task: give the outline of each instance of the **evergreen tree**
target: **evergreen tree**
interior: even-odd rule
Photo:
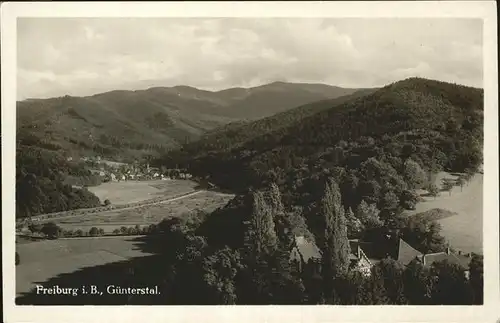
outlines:
[[[326,301],[331,303],[334,299],[334,280],[347,272],[349,264],[349,252],[350,248],[347,236],[347,229],[346,220],[344,214],[344,209],[341,203],[341,198],[339,188],[335,181],[329,180],[326,186],[324,196],[321,202],[321,212],[324,219],[325,226],[323,252],[323,272]]]
[[[249,223],[249,225],[245,234],[245,243],[247,251],[254,256],[258,257],[263,254],[272,254],[277,248],[278,239],[275,230],[275,226],[272,213],[272,209],[266,202],[263,193],[259,191],[253,192],[253,201],[251,217]]]
[[[282,247],[288,249],[292,244],[294,238],[291,229],[292,229],[292,225],[289,220],[288,215],[285,211],[282,201],[281,193],[278,187],[275,183],[272,182],[269,194],[269,204],[271,209],[271,213],[274,219],[277,235],[280,244],[284,246]]]

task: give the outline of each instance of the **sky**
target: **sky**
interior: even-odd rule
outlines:
[[[208,90],[218,90],[233,87],[250,87],[276,81],[318,83],[354,88],[377,87],[413,76],[423,77],[478,87],[483,87],[483,56],[482,19],[434,18],[259,18],[26,18],[17,18],[17,99],[57,97],[65,95],[82,96],[113,90],[135,90],[158,86],[186,85]]]

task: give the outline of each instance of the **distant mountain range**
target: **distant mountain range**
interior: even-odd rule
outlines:
[[[68,96],[46,99],[30,99],[17,102],[17,114],[18,142],[25,145],[35,145],[54,150],[77,151],[86,154],[96,154],[115,157],[137,157],[149,152],[165,151],[197,139],[208,131],[230,123],[260,119],[317,101],[333,99],[354,93],[359,89],[349,89],[321,84],[310,84],[276,82],[251,88],[233,88],[214,92],[202,90],[187,86],[159,87],[136,91],[114,91],[83,97],[74,97]]]

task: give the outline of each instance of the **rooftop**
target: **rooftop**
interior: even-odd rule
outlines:
[[[469,267],[470,260],[471,260],[468,256],[464,255],[459,255],[448,251],[446,252],[442,252],[427,254],[420,256],[419,259],[426,266],[430,266],[436,262],[447,261],[451,263],[456,264],[466,269]]]
[[[397,260],[402,264],[406,266],[407,265],[418,256],[422,255],[422,253],[412,247],[402,239],[399,239],[398,253]]]
[[[315,243],[310,241],[306,239],[302,236],[296,236],[295,239],[296,245],[299,252],[302,255],[303,261],[307,263],[310,259],[321,259],[321,250],[317,247]],[[294,256],[292,253],[292,257]]]

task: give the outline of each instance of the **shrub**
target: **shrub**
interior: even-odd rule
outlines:
[[[31,224],[28,226],[29,230],[33,233],[37,233],[41,232],[42,226],[41,224],[37,223],[33,224]]]
[[[92,227],[89,231],[89,235],[92,236],[98,236],[99,234],[99,229],[96,227]]]
[[[53,222],[50,222],[43,225],[41,231],[44,234],[49,238],[52,239],[56,239],[61,235],[62,231],[62,229]]]
[[[429,195],[433,196],[434,198],[438,196],[439,194],[439,189],[436,184],[431,184],[425,189],[428,191]]]
[[[67,230],[62,230],[64,231],[62,233],[64,237],[70,237],[74,236],[74,231],[71,229]]]
[[[410,190],[404,190],[401,195],[400,200],[401,206],[406,209],[413,210],[415,209],[416,205],[419,200],[419,196],[414,191]]]

